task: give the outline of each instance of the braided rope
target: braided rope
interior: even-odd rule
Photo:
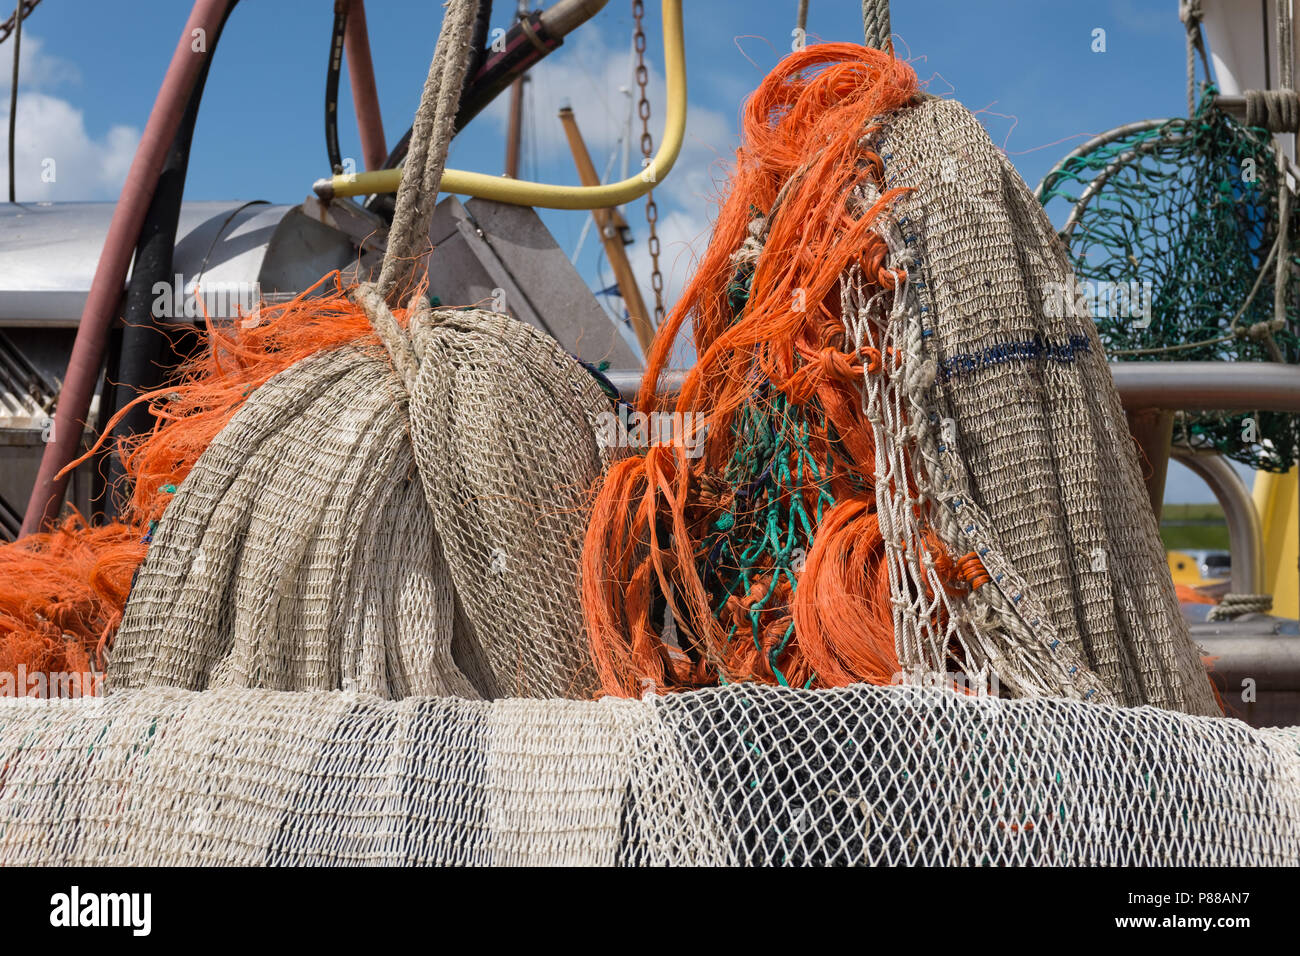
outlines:
[[[428,245],[428,231],[436,204],[461,92],[471,57],[473,25],[478,13],[479,0],[449,0],[419,107],[415,116],[405,168],[396,199],[396,208],[377,289],[390,306],[395,306],[409,287]]]
[[[1186,62],[1187,84],[1188,116],[1193,116],[1196,111],[1195,80],[1195,53],[1199,48],[1204,61],[1204,50],[1200,24],[1203,14],[1200,0],[1180,0],[1179,16],[1186,29]],[[1209,74],[1207,66],[1206,72],[1207,78]]]
[[[892,50],[889,0],[863,0],[862,8],[865,42],[867,46],[884,51]]]

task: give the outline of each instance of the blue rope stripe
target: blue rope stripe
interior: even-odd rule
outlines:
[[[989,346],[977,352],[959,354],[940,361],[939,373],[941,380],[946,381],[951,378],[1009,362],[1050,361],[1065,364],[1073,363],[1079,354],[1091,352],[1088,336],[1081,334],[1073,334],[1066,341],[1054,342],[1037,333],[1032,340],[1003,343]]]

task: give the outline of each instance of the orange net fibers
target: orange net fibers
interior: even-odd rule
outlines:
[[[1188,603],[1214,605],[1218,603],[1216,599],[1191,586],[1175,582],[1175,587],[1178,600],[1182,603]]]
[[[363,311],[349,299],[336,272],[290,302],[262,307],[257,314],[220,329],[208,323],[208,348],[183,366],[175,383],[136,398],[149,404],[158,421],[152,432],[124,443],[120,448],[131,492],[122,522],[91,527],[77,515],[66,520],[58,530],[32,535],[0,548],[0,692],[4,691],[6,673],[22,693],[43,696],[42,687],[59,688],[52,680],[36,681],[36,677],[67,673],[103,672],[104,653],[121,620],[134,572],[143,560],[154,523],[206,447],[257,386],[311,354],[368,339],[378,342]],[[103,430],[107,435],[116,423],[116,417]],[[404,321],[404,309],[394,313]]]
[[[862,379],[895,358],[848,342],[840,316],[840,278],[856,264],[870,290],[888,293],[896,284],[876,222],[901,193],[885,188],[882,161],[868,144],[879,118],[917,96],[917,77],[908,65],[886,54],[849,43],[809,46],[783,60],[746,103],[733,182],[699,269],[652,346],[638,413],[669,415],[682,440],[661,441],[609,468],[598,491],[584,546],[582,600],[595,660],[605,693],[623,695],[749,680],[804,686],[839,686],[854,682],[889,683],[897,673],[888,579],[874,493],[875,448],[869,423],[860,410]],[[688,319],[698,359],[673,407],[656,384]],[[956,575],[955,563],[931,542],[937,565]],[[665,637],[670,616],[677,640]]]

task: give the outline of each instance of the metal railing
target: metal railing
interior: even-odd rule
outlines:
[[[1226,411],[1265,410],[1300,413],[1300,366],[1273,363],[1157,362],[1128,362],[1109,365],[1122,404],[1131,415],[1147,410]],[[1143,436],[1143,449],[1162,485],[1167,455],[1175,458],[1207,482],[1224,511],[1232,555],[1231,587],[1234,593],[1256,594],[1265,577],[1261,524],[1249,490],[1228,463],[1215,453],[1170,447],[1168,433],[1161,436]],[[605,374],[626,400],[633,400],[642,382],[641,370],[614,370]],[[661,392],[670,395],[679,391],[686,372],[673,369],[660,377]],[[1153,491],[1153,505],[1158,515],[1160,490]],[[1172,425],[1172,416],[1165,416],[1169,429]]]

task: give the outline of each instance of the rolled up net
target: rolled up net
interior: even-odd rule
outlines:
[[[346,688],[395,698],[412,693],[584,697],[593,685],[577,601],[577,543],[587,490],[603,463],[592,423],[610,404],[590,375],[541,332],[492,312],[427,310],[413,318],[418,372],[407,386],[382,347],[350,347],[324,352],[289,367],[254,392],[198,459],[156,531],[112,652],[111,688],[163,685],[195,689],[225,685],[301,690]]]

